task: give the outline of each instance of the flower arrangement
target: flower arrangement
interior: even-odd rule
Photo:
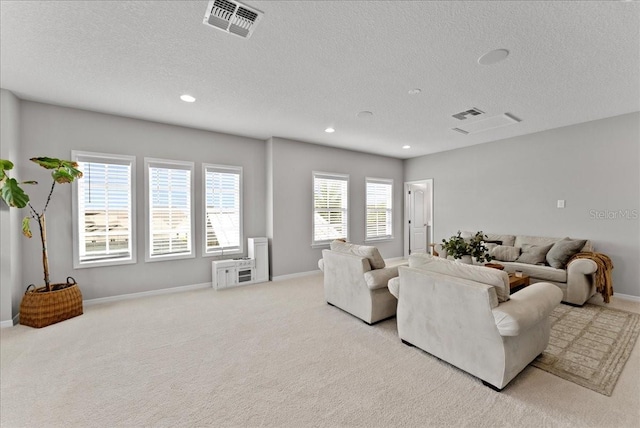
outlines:
[[[448,240],[442,239],[442,246],[448,256],[451,256],[455,259],[461,259],[465,256],[469,256],[474,258],[480,263],[492,261],[492,256],[488,253],[488,249],[484,244],[485,236],[482,231],[478,231],[475,235],[467,239],[463,238],[460,231],[458,231],[457,235],[453,236]]]

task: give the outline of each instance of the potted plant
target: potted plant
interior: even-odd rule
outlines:
[[[52,183],[49,193],[43,208],[39,211],[34,208],[29,198],[20,185],[36,185],[37,181],[28,181],[18,182],[15,178],[11,178],[7,172],[13,169],[13,163],[8,160],[0,159],[0,197],[9,207],[28,208],[29,214],[22,219],[22,232],[26,237],[31,238],[30,220],[34,219],[38,223],[42,252],[42,261],[45,286],[37,288],[32,284],[27,288],[20,307],[20,324],[39,328],[83,314],[81,291],[72,277],[68,277],[66,283],[51,284],[49,276],[48,251],[47,247],[45,214],[55,188],[56,184],[70,183],[83,175],[76,162],[46,157],[30,158],[30,160],[51,171]]]
[[[484,244],[484,240],[485,236],[482,231],[477,232],[474,236],[469,239],[462,238],[459,230],[457,235],[453,236],[448,240],[442,239],[442,246],[448,257],[451,256],[455,259],[459,260],[463,263],[470,264],[472,263],[472,258],[475,258],[480,263],[492,261],[492,257],[488,254],[488,249]]]

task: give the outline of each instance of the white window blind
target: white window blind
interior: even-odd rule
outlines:
[[[193,257],[192,189],[193,171],[193,163],[189,162],[166,161],[146,159],[148,202],[148,245],[147,256],[148,260],[172,257]]]
[[[348,175],[344,175],[313,172],[314,190],[313,234],[313,244],[325,244],[332,240],[341,238],[348,239]]]
[[[392,217],[393,187],[393,181],[388,179],[384,179],[366,178],[366,240],[387,239],[391,239],[393,234]]]
[[[135,157],[73,151],[72,158],[77,161],[83,174],[82,178],[74,182],[74,211],[73,215],[74,225],[74,268],[98,264],[115,264],[135,262],[134,241],[134,173]]]
[[[203,254],[218,255],[242,252],[242,167],[211,165],[203,164],[205,210],[204,217],[205,240]]]

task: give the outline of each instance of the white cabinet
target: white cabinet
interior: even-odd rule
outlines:
[[[236,285],[237,272],[235,267],[229,267],[225,268],[217,268],[217,288],[224,288]]]
[[[269,268],[268,245],[268,240],[264,237],[257,238],[248,238],[248,257],[255,260],[255,278],[254,282],[264,282],[269,281]]]

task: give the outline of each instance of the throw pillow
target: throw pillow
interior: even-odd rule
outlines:
[[[485,241],[484,244],[484,245],[487,249],[489,252],[494,248],[501,244],[494,243]]]
[[[374,246],[369,246],[353,244],[337,240],[335,240],[330,243],[330,250],[339,252],[351,254],[368,259],[372,269],[381,269],[385,267],[385,263],[377,248]]]
[[[492,258],[500,261],[511,262],[516,260],[520,254],[520,249],[521,248],[517,247],[498,245],[491,249],[489,253],[492,257]]]
[[[547,254],[551,248],[555,244],[540,246],[528,244],[522,244],[522,252],[519,257],[514,261],[529,264],[540,264],[545,262]]]
[[[562,240],[555,243],[546,255],[546,262],[552,267],[559,269],[564,269],[567,263],[571,257],[580,251],[585,244],[587,240],[572,240],[567,237]]]

